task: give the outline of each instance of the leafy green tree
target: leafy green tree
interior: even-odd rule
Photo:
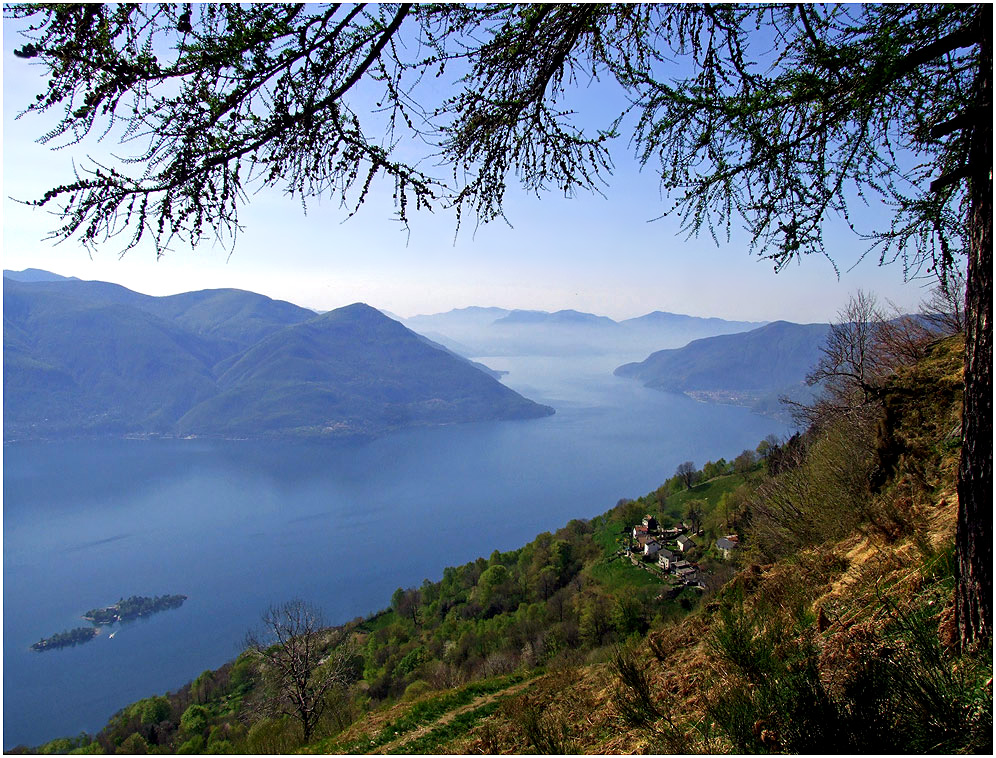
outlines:
[[[149,746],[145,739],[137,732],[132,734],[122,742],[117,751],[118,754],[129,755],[144,755],[149,753]]]
[[[44,138],[74,142],[91,130],[119,123],[126,138],[144,137],[135,164],[82,168],[75,179],[46,193],[37,204],[57,206],[63,220],[56,237],[78,236],[91,246],[126,229],[132,245],[150,236],[161,251],[176,237],[190,242],[233,233],[249,189],[278,185],[301,200],[329,193],[357,208],[378,176],[393,184],[400,219],[407,220],[409,206],[448,206],[488,221],[502,217],[506,190],[513,175],[533,193],[553,186],[566,194],[598,187],[612,167],[608,143],[628,130],[640,162],[654,166],[687,233],[721,235],[742,218],[758,253],[779,269],[807,254],[827,255],[823,226],[835,217],[855,226],[851,205],[881,199],[891,215],[885,227],[861,232],[880,262],[901,259],[910,275],[931,269],[944,281],[967,256],[965,384],[959,498],[956,616],[963,643],[990,638],[992,619],[992,6],[987,4],[516,4],[267,5],[88,5],[24,3],[7,6],[6,16],[27,23],[26,41],[15,53],[42,62],[51,77],[29,111],[60,109],[64,117]],[[580,81],[605,77],[623,89],[628,106],[592,131],[577,124],[567,103]],[[455,80],[453,94],[440,100],[420,81],[449,73]],[[407,135],[428,146],[409,161],[392,149]],[[450,179],[425,173],[424,154],[452,170]],[[376,114],[360,107],[360,91],[380,94]]]
[[[134,713],[140,718],[142,725],[155,725],[169,718],[171,711],[171,705],[168,699],[162,696],[157,696],[145,699],[132,706]]]
[[[610,617],[612,625],[621,638],[625,638],[634,633],[645,633],[649,627],[643,611],[643,606],[638,599],[627,593],[620,593],[614,598]]]
[[[185,732],[192,735],[199,734],[204,731],[208,723],[209,713],[204,706],[197,704],[193,704],[187,708],[181,717],[180,724],[181,729]]]
[[[702,478],[707,480],[719,476],[727,474],[729,469],[729,466],[724,458],[720,458],[719,460],[714,462],[710,461],[704,464],[702,471]]]
[[[204,753],[205,741],[203,737],[199,735],[196,735],[183,742],[177,749],[177,754],[193,754],[195,755]]]

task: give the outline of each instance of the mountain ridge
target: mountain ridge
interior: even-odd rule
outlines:
[[[275,436],[371,437],[403,426],[542,417],[554,411],[528,400],[498,382],[493,373],[437,345],[367,305],[358,303],[322,314],[239,289],[205,290],[155,298],[110,283],[62,279],[25,282],[4,278],[4,428],[5,440],[73,436],[139,435],[248,437]]]

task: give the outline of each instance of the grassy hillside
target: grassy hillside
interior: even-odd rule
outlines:
[[[445,570],[442,580],[396,591],[390,608],[321,637],[326,660],[345,652],[352,674],[330,697],[327,713],[311,741],[303,745],[297,720],[269,710],[273,682],[248,653],[172,694],[141,701],[121,711],[97,737],[51,743],[44,748],[97,752],[523,753],[992,752],[992,650],[957,651],[953,623],[953,543],[962,343],[954,338],[931,345],[920,362],[901,368],[885,383],[884,404],[825,416],[804,434],[778,445],[766,440],[754,455],[707,463],[690,489],[677,474],[637,501],[622,500],[601,516],[540,535],[526,547]],[[697,546],[685,553],[698,567],[703,581],[687,585],[629,553],[634,526],[648,514],[659,520],[658,537],[668,547],[678,520],[689,520]],[[716,536],[737,534],[740,545],[727,561],[717,551]]]

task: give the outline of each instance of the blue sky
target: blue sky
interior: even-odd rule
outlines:
[[[57,245],[43,239],[58,220],[45,211],[22,206],[10,198],[30,199],[71,178],[73,161],[114,148],[92,142],[56,151],[35,142],[48,123],[38,116],[14,117],[39,92],[38,68],[14,57],[12,27],[5,21],[3,67],[3,266],[8,269],[41,268],[82,278],[112,281],[148,294],[160,295],[206,288],[238,287],[324,311],[360,300],[404,316],[475,305],[552,310],[571,308],[621,319],[656,310],[738,319],[828,321],[858,287],[909,310],[927,295],[924,280],[905,283],[900,263],[879,267],[873,257],[857,263],[866,246],[848,230],[829,229],[829,248],[842,273],[839,282],[829,261],[811,256],[775,274],[770,263],[749,254],[747,237],[735,230],[733,238],[717,247],[709,236],[686,240],[675,218],[658,219],[664,206],[652,168],[641,172],[623,138],[615,148],[616,170],[602,196],[585,194],[569,200],[550,192],[540,198],[510,189],[506,211],[512,227],[500,222],[476,228],[466,222],[455,239],[455,216],[445,212],[413,214],[408,233],[393,219],[392,186],[377,185],[362,210],[350,220],[334,198],[312,203],[304,216],[299,202],[274,191],[255,194],[241,212],[243,231],[233,251],[208,243],[193,250],[180,246],[158,261],[150,248],[137,248],[120,257],[122,244],[112,240],[90,256],[74,239]],[[582,96],[585,108],[598,112],[602,93],[596,88]],[[870,226],[875,220],[875,210],[861,211]]]

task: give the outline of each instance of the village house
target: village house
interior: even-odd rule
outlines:
[[[651,538],[644,545],[644,556],[652,558],[656,557],[662,548],[657,541]]]
[[[693,584],[698,583],[697,571],[692,566],[687,566],[676,571],[676,574],[681,581],[686,584]]]
[[[739,540],[737,535],[728,535],[718,539],[716,545],[717,549],[721,552],[724,559],[729,559],[733,551],[739,547]]]
[[[666,548],[661,548],[658,553],[658,563],[665,571],[669,571],[672,565],[675,561],[675,554]]]
[[[633,527],[632,536],[634,540],[638,540],[641,535],[647,536],[649,530],[646,525],[641,524]]]
[[[655,517],[651,514],[646,514],[643,519],[642,524],[650,531],[654,531],[658,529],[658,523]]]
[[[689,535],[681,535],[676,540],[678,549],[682,552],[686,552],[695,547],[695,543]]]

